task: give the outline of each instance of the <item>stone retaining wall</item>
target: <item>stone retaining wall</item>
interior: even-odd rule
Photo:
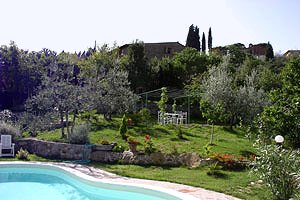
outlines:
[[[118,163],[127,164],[148,165],[171,166],[180,166],[182,165],[192,167],[196,167],[200,165],[209,164],[217,161],[205,159],[201,159],[198,154],[194,153],[185,153],[177,155],[173,155],[165,154],[158,152],[153,153],[149,155],[142,153],[134,153],[127,151],[121,153],[112,151],[114,145],[80,145],[45,141],[32,138],[23,139],[16,141],[16,153],[21,147],[31,153],[47,158],[65,160],[89,160],[101,162],[106,163]]]

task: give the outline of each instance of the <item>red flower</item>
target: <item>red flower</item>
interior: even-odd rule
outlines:
[[[145,138],[146,141],[149,141],[150,140],[150,136],[148,135],[146,135]]]

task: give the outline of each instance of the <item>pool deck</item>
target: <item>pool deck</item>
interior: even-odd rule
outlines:
[[[30,164],[52,165],[61,168],[77,175],[83,178],[89,179],[93,181],[105,182],[107,183],[129,185],[143,187],[153,189],[158,189],[161,191],[179,196],[181,198],[187,200],[194,200],[198,199],[203,200],[238,200],[240,199],[225,194],[208,190],[202,188],[189,186],[181,184],[172,183],[163,181],[157,181],[140,179],[124,177],[95,168],[90,166],[72,163],[58,163],[24,162],[0,162],[0,164]]]

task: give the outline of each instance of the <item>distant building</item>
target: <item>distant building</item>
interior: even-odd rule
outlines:
[[[268,45],[267,43],[261,43],[253,45],[254,44],[249,44],[248,48],[244,47],[246,46],[240,43],[237,43],[235,44],[225,46],[215,47],[211,49],[212,52],[222,56],[226,55],[230,53],[230,47],[235,47],[239,49],[243,52],[247,54],[249,54],[255,57],[256,58],[264,60],[266,59],[266,57]]]
[[[162,42],[160,43],[144,43],[145,56],[149,59],[156,57],[156,58],[161,59],[164,57],[169,57],[174,55],[174,53],[182,51],[182,50],[186,47],[178,42]],[[130,44],[126,44],[120,47],[119,48],[119,55],[127,55],[128,53],[128,48]]]
[[[254,44],[256,45],[250,44],[249,45],[249,46],[246,51],[250,54],[259,59],[265,60],[266,58],[267,53],[268,45],[267,43],[262,43],[258,44]]]
[[[300,50],[288,50],[285,54],[284,52],[284,56],[287,57],[287,58],[300,56]]]

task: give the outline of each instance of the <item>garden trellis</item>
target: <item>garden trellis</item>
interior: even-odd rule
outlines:
[[[190,123],[190,108],[191,102],[190,98],[191,96],[185,93],[185,91],[181,89],[172,88],[168,87],[170,88],[167,88],[167,92],[169,100],[176,100],[185,98],[187,101],[187,106],[186,110],[188,114],[187,118],[187,123]],[[162,88],[158,88],[160,89],[157,89],[145,92],[138,94],[141,98],[142,107],[148,108],[148,104],[149,100],[159,100],[161,96],[161,92]]]

